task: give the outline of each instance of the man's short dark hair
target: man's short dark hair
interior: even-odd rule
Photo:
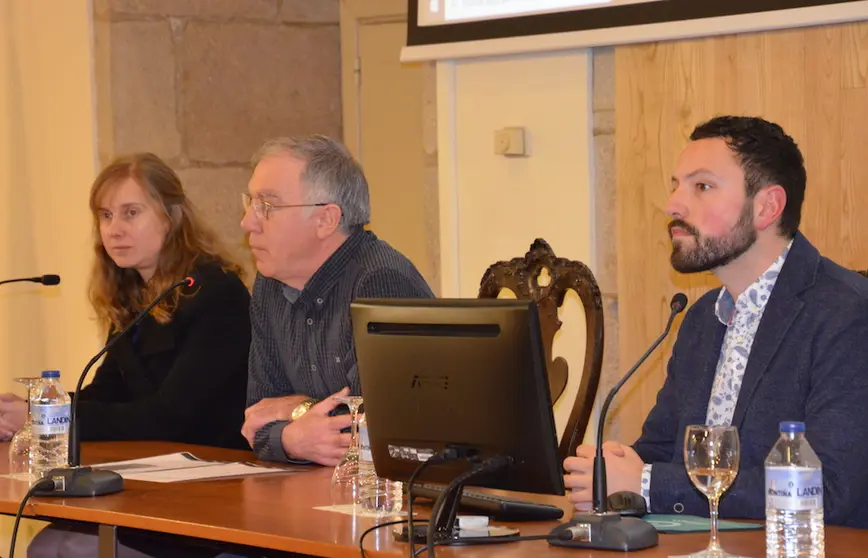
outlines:
[[[747,197],[752,198],[763,188],[772,185],[779,185],[785,190],[787,199],[779,223],[779,233],[791,239],[799,228],[806,184],[806,173],[803,156],[793,138],[785,133],[781,126],[757,117],[731,116],[719,116],[697,126],[689,138],[693,141],[711,138],[722,138],[735,153],[744,171]]]

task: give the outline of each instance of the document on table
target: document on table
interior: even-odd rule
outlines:
[[[246,476],[280,473],[289,473],[297,470],[274,467],[268,467],[249,463],[235,462],[211,461],[203,460],[188,452],[187,451],[139,459],[93,465],[93,469],[105,469],[113,471],[121,475],[124,479],[133,480],[164,483]]]

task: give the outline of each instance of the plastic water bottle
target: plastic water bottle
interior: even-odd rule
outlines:
[[[370,444],[370,440],[365,415],[362,415],[359,424],[358,436],[359,450],[359,490],[362,510],[385,513],[396,513],[401,511],[403,502],[403,487],[401,482],[378,477],[374,466]]]
[[[42,371],[42,379],[33,390],[31,402],[31,419],[32,425],[30,474],[32,479],[41,478],[45,471],[56,468],[66,467],[68,463],[68,443],[70,423],[70,406],[71,398],[60,383],[60,372],[56,370]]]
[[[821,558],[825,557],[822,464],[805,437],[805,425],[801,422],[781,422],[780,427],[780,437],[765,461],[766,507],[766,558]]]

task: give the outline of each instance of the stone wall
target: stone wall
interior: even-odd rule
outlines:
[[[341,139],[340,53],[337,0],[94,0],[95,40],[99,156],[102,166],[118,155],[139,151],[151,151],[164,158],[178,171],[191,198],[209,225],[216,229],[236,258],[252,273],[253,268],[239,224],[241,216],[240,193],[246,189],[251,154],[267,137],[321,133]]]
[[[427,235],[428,272],[425,278],[437,297],[441,295],[440,221],[439,182],[439,167],[437,127],[437,93],[436,62],[427,62],[423,64],[424,78],[422,127],[425,156],[425,166],[423,179],[421,183],[425,191],[425,218]]]
[[[179,173],[193,201],[249,271],[254,270],[240,230],[240,193],[247,187],[249,157],[264,139],[278,135],[323,133],[341,138],[340,55],[337,0],[94,0],[97,98],[100,164],[105,164],[117,155],[147,149],[166,159]],[[594,49],[593,88],[596,276],[603,294],[606,340],[600,393],[605,394],[619,378],[614,135],[614,51],[610,48]],[[430,252],[439,265],[439,233],[437,208],[436,81],[432,63],[426,70],[424,134],[429,170],[425,186],[431,201]],[[606,429],[607,438],[618,438],[617,400]],[[431,283],[439,284],[439,266]]]
[[[615,121],[614,48],[598,48],[593,50],[593,138],[595,241],[596,262],[595,275],[602,292],[605,321],[605,340],[603,369],[598,398],[604,397],[623,374],[619,366],[617,254],[615,150],[614,125]],[[619,439],[617,408],[617,399],[608,415],[605,431],[605,439]],[[623,442],[632,442],[632,440],[619,440]]]

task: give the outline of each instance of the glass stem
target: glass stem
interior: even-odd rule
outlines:
[[[351,438],[350,451],[358,451],[358,410],[359,412],[358,406],[354,405],[350,407],[350,413],[352,422],[351,425]]]
[[[716,496],[712,498],[709,498],[710,512],[710,535],[709,550],[719,550],[721,549],[718,538],[718,506],[719,500]]]

